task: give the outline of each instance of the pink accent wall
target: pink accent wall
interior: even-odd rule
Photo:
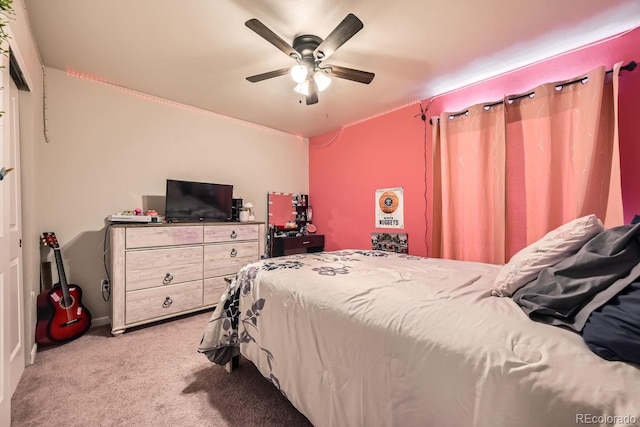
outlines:
[[[334,250],[352,248],[367,249],[371,247],[370,238],[372,232],[408,232],[409,252],[416,255],[430,255],[431,189],[431,126],[420,119],[420,106],[416,104],[310,139],[309,158],[310,201],[314,208],[314,223],[325,238],[325,250]],[[640,27],[623,35],[582,48],[435,98],[426,117],[438,116],[442,111],[457,111],[474,104],[499,100],[504,96],[524,92],[542,83],[575,77],[603,64],[609,69],[617,62],[640,61]],[[640,66],[633,72],[622,71],[620,80],[619,115],[622,185],[626,224],[640,212]],[[404,193],[405,229],[375,229],[375,189],[403,186]],[[425,148],[427,161],[425,180]]]

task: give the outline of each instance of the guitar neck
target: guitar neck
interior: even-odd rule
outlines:
[[[57,270],[58,270],[59,281],[63,294],[64,299],[67,304],[70,300],[70,296],[67,282],[63,264],[60,249],[58,248],[53,248],[54,252]]]

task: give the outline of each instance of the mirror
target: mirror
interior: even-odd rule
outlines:
[[[267,207],[268,213],[268,222],[269,226],[284,228],[287,222],[294,221],[296,220],[296,211],[292,204],[292,200],[295,194],[290,193],[268,192],[268,199]]]
[[[307,194],[295,193],[291,193],[269,192],[267,204],[268,229],[267,238],[267,252],[269,257],[273,256],[274,241],[290,236],[299,236],[315,232],[315,227],[310,224],[312,217],[312,209],[309,205],[309,198]],[[312,226],[312,229],[308,231],[308,226]]]

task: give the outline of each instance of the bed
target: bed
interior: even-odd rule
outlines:
[[[582,335],[570,329],[534,321],[513,298],[492,297],[496,279],[505,266],[421,257],[370,250],[344,250],[267,259],[244,267],[232,283],[205,328],[199,350],[215,363],[226,364],[239,352],[254,364],[315,426],[451,426],[498,427],[567,426],[579,424],[626,426],[640,425],[640,368],[633,363],[605,360],[587,347]]]

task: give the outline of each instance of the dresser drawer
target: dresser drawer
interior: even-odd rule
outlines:
[[[125,269],[126,291],[139,289],[169,285],[203,278],[203,246],[185,247],[126,252],[125,258]]]
[[[230,280],[234,278],[235,274],[233,275],[216,277],[204,279],[204,290],[203,301],[204,305],[211,305],[220,303],[220,300],[223,293],[227,288],[229,284],[225,279],[225,278]]]
[[[163,227],[153,226],[147,227],[134,227],[126,229],[126,249],[151,247],[158,246],[168,246],[192,244],[201,244],[203,241],[203,226],[165,226]]]
[[[236,225],[212,226],[204,226],[204,242],[207,243],[254,240],[258,240],[259,234],[259,225],[242,225],[234,224]]]
[[[288,238],[284,238],[284,250],[291,249],[310,247],[316,247],[324,245],[324,235],[310,235],[306,236],[301,236]]]
[[[240,242],[236,243],[229,243],[214,245],[206,245],[204,248],[204,276],[205,278],[223,275],[229,275],[234,274],[242,267],[247,264],[258,260],[258,250],[259,246],[258,242]]]
[[[127,325],[138,322],[167,316],[201,307],[203,303],[203,280],[196,281],[162,287],[130,291],[126,293],[125,314]]]

